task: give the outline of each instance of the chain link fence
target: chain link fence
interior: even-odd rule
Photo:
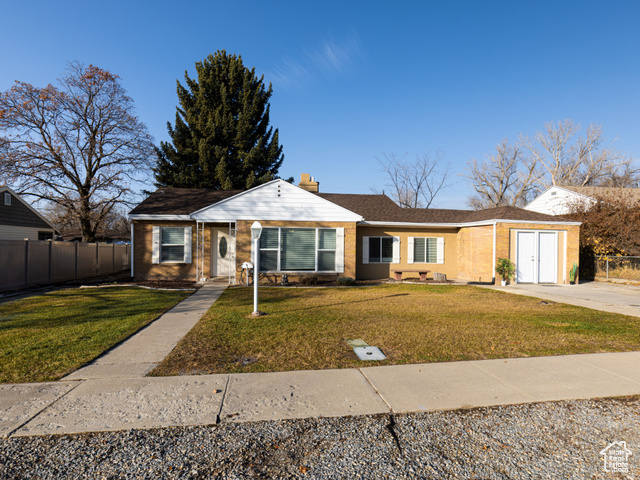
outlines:
[[[640,281],[640,256],[599,256],[595,258],[595,276],[600,278],[629,280]]]

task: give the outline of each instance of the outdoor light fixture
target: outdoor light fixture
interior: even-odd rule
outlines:
[[[260,263],[259,254],[260,256],[259,248],[259,244],[261,235],[263,229],[261,224],[256,220],[251,227],[251,237],[254,243],[254,252],[255,252],[253,277],[254,283],[254,310],[252,316],[256,317],[261,315],[261,312],[258,311],[258,272]]]

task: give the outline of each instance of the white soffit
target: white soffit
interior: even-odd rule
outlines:
[[[282,180],[274,180],[229,198],[191,214],[191,218],[198,221],[215,222],[232,222],[238,220],[266,220],[356,222],[361,221],[363,217],[314,194]]]

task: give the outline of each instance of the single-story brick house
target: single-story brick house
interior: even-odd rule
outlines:
[[[132,224],[132,275],[137,279],[194,279],[228,277],[231,283],[237,282],[240,266],[253,258],[250,227],[256,220],[264,227],[260,243],[260,271],[277,276],[286,272],[292,277],[303,274],[335,275],[363,279],[392,278],[394,270],[403,272],[401,277],[418,277],[418,269],[446,274],[448,278],[485,283],[498,282],[494,269],[497,259],[507,257],[516,263],[518,283],[568,283],[569,272],[579,256],[579,223],[514,207],[502,207],[484,210],[402,209],[385,195],[361,194],[327,194],[318,192],[318,183],[304,173],[298,187],[282,180],[275,180],[246,191],[213,191],[198,189],[160,188],[129,213]]]

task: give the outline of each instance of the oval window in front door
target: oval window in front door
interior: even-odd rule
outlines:
[[[220,258],[224,258],[226,257],[228,248],[227,241],[226,237],[221,237],[219,243],[219,256]]]

